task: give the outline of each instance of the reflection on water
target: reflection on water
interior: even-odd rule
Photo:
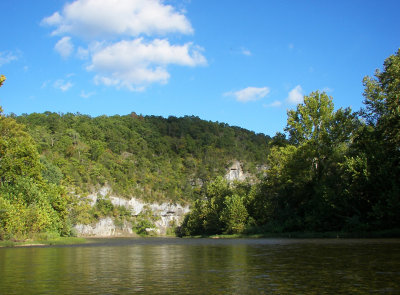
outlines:
[[[400,240],[340,240],[250,239],[229,240],[195,239],[171,239],[154,238],[150,239],[127,239],[93,240],[92,244],[57,247],[0,249],[0,294],[174,294],[327,294],[400,293]]]

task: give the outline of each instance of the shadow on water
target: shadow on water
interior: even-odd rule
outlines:
[[[0,249],[0,294],[190,294],[350,294],[361,294],[373,292],[384,293],[400,293],[400,240],[305,240],[283,239],[194,239],[156,238],[91,239],[88,244],[68,246]]]

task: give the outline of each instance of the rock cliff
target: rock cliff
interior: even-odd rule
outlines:
[[[248,174],[243,172],[242,166],[240,162],[235,160],[228,170],[226,176],[225,174],[225,179],[229,180],[228,181],[228,182],[239,181],[243,181],[250,176]]]
[[[99,197],[108,197],[114,206],[123,206],[131,212],[132,216],[136,216],[140,214],[145,210],[151,210],[151,214],[156,221],[154,222],[155,228],[150,228],[146,230],[162,235],[166,234],[167,230],[173,225],[179,225],[182,221],[185,214],[189,212],[189,207],[177,204],[163,203],[159,204],[155,203],[147,203],[135,198],[125,199],[118,196],[110,195],[110,188],[104,187],[97,192],[87,196],[92,206],[94,206]],[[121,224],[115,224],[114,218],[106,217],[101,219],[97,223],[87,225],[79,224],[74,227],[79,237],[80,236],[92,236],[101,237],[122,236],[133,235],[132,224],[126,221]]]

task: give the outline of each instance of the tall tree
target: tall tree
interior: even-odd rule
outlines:
[[[370,205],[366,208],[369,214],[365,217],[374,228],[391,228],[400,226],[400,217],[398,213],[400,209],[400,96],[400,48],[396,53],[385,60],[382,71],[376,70],[375,77],[364,77],[364,101],[365,107],[361,112],[367,124],[358,137],[354,145],[355,155],[349,166],[352,175],[351,179],[354,186],[359,188],[354,194],[365,199],[364,204]]]
[[[304,97],[304,102],[298,105],[296,109],[288,111],[288,118],[285,130],[289,135],[290,144],[282,147],[276,146],[272,148],[269,157],[269,167],[265,184],[267,188],[267,209],[266,214],[270,214],[270,220],[276,221],[286,230],[300,230],[304,229],[319,230],[327,230],[338,224],[338,217],[339,213],[337,207],[341,188],[337,181],[340,175],[339,163],[344,161],[354,131],[359,124],[357,119],[350,109],[340,109],[335,112],[332,98],[323,92],[316,91]]]
[[[382,133],[383,137],[382,138],[385,142],[393,144],[395,149],[399,149],[400,145],[400,48],[396,54],[387,58],[384,63],[383,71],[376,70],[375,77],[365,77],[363,81],[365,89],[364,94],[365,99],[364,103],[367,107],[363,110],[363,114],[369,124],[375,127],[378,132]]]

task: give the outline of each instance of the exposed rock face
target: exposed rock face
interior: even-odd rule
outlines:
[[[176,204],[164,203],[160,204],[154,203],[145,203],[135,198],[132,198],[128,200],[117,196],[108,196],[114,206],[123,206],[130,210],[133,215],[139,215],[144,210],[151,210],[153,215],[158,219],[155,223],[156,229],[148,230],[154,232],[157,234],[165,234],[168,228],[170,228],[172,224],[179,225],[182,221],[185,214],[189,212],[189,207]],[[110,216],[99,220],[96,224],[90,225],[85,225],[79,224],[75,226],[75,229],[80,236],[99,236],[106,237],[110,236],[133,235],[132,224],[126,222],[121,226],[116,226],[113,219]],[[110,194],[110,188],[106,187],[102,187],[97,193],[86,196],[90,201],[93,207],[96,203],[98,197],[104,197]]]
[[[234,162],[230,168],[225,176],[225,177],[229,182],[238,181],[245,181],[248,176],[248,175],[244,173],[240,162],[238,161],[234,161]]]
[[[87,225],[79,224],[75,226],[75,228],[79,236],[87,236],[106,237],[117,236],[132,235],[133,233],[131,224],[127,222],[124,223],[123,226],[117,227],[114,223],[113,219],[111,217],[107,217],[99,220],[96,224],[92,225]]]
[[[136,216],[140,214],[145,210],[152,210],[152,215],[156,217],[157,221],[154,222],[156,228],[145,229],[149,232],[157,234],[165,234],[172,225],[180,225],[183,220],[185,214],[189,212],[189,206],[182,206],[177,204],[165,203],[158,204],[156,203],[147,203],[135,198],[127,199],[112,195],[109,187],[105,186],[95,193],[87,196],[92,206],[94,206],[99,197],[108,197],[114,206],[123,206],[130,210],[132,215]],[[74,226],[79,236],[98,236],[107,237],[114,236],[133,235],[132,224],[126,222],[122,225],[117,226],[111,217],[107,217],[99,220],[96,224],[88,225],[79,224]],[[242,165],[239,161],[234,161],[224,178],[230,182],[237,181],[243,181],[251,177],[251,175],[243,172]],[[198,181],[193,180],[193,185],[199,185]],[[261,166],[257,169],[261,170],[266,167]]]

